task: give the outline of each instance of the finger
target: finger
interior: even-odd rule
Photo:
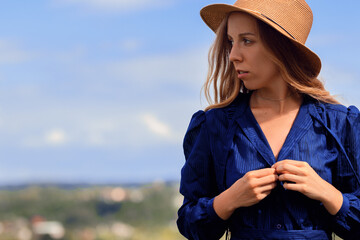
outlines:
[[[262,194],[264,195],[264,198],[270,194],[272,190],[271,188],[271,190],[263,192]]]
[[[276,168],[278,165],[283,164],[289,164],[300,167],[304,165],[305,162],[303,161],[296,160],[284,159],[286,160],[282,160],[275,163],[272,167],[272,168]]]
[[[268,175],[257,179],[258,185],[258,186],[262,186],[270,184],[275,182],[278,181],[279,177],[277,174],[270,174],[272,175]]]
[[[270,193],[272,189],[274,189],[277,185],[277,183],[272,183],[270,184],[269,184],[262,186],[258,188],[259,192],[264,193],[270,192],[268,193]]]
[[[291,183],[285,182],[283,185],[284,188],[290,190],[299,192],[304,193],[304,188],[302,184]]]
[[[297,175],[304,175],[304,169],[298,166],[287,163],[283,163],[281,164],[280,164],[275,168],[277,173],[280,174],[289,173]]]
[[[273,168],[263,168],[265,169],[254,170],[247,173],[248,177],[252,177],[259,178],[270,175],[275,174],[275,171],[277,171]]]
[[[260,193],[257,197],[259,201],[260,199],[260,201],[267,197],[271,192],[272,191],[267,191],[269,192],[265,192],[261,194]]]
[[[288,173],[286,174],[281,174],[278,179],[280,180],[278,181],[284,181],[296,183],[301,183],[303,182],[303,178],[300,176],[292,174],[288,174]]]

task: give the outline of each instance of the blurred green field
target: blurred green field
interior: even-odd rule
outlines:
[[[38,240],[49,239],[84,240],[141,240],[145,239],[164,240],[173,240],[184,239],[178,232],[176,225],[176,212],[182,201],[177,184],[169,184],[159,182],[151,184],[138,186],[100,186],[63,188],[54,186],[28,186],[22,189],[0,191],[0,240]]]
[[[178,240],[185,239],[178,231],[176,224],[177,210],[181,205],[183,198],[178,192],[179,184],[158,182],[152,184],[133,186],[76,186],[72,185],[62,186],[26,186],[15,189],[6,189],[0,190],[0,240],[53,240],[57,239],[64,240]],[[333,236],[334,240],[340,240],[340,238]]]

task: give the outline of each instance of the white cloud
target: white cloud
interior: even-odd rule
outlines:
[[[54,3],[58,5],[74,5],[82,7],[88,9],[97,10],[123,12],[135,11],[151,9],[165,7],[173,4],[174,0],[54,0]]]
[[[196,86],[197,89],[200,89],[201,85],[205,80],[207,68],[207,49],[203,48],[199,48],[197,49],[190,49],[183,52],[164,55],[159,55],[135,58],[123,61],[107,63],[104,67],[107,72],[118,79],[131,79],[131,82],[141,86],[155,86],[153,85],[173,82],[177,82],[185,85]]]
[[[65,143],[66,141],[66,134],[64,130],[55,128],[57,129],[53,129],[45,133],[45,142],[50,144],[53,145],[60,145]]]
[[[358,96],[358,93],[360,89],[360,83],[358,74],[354,70],[353,72],[347,71],[337,66],[324,65],[322,71],[321,70],[320,78],[325,84],[326,89],[330,91],[330,93],[336,96],[339,101],[346,105],[355,105],[360,107],[360,100]]]
[[[53,147],[57,146],[61,146],[69,143],[69,139],[68,135],[63,129],[57,128],[52,128],[50,129],[42,129],[43,133],[37,133],[39,134],[33,133],[29,134],[23,130],[19,131],[20,135],[19,137],[22,138],[21,142],[24,146],[32,148],[39,148],[52,146]],[[24,126],[20,126],[20,128],[23,128]],[[24,123],[25,126],[27,123]]]
[[[44,148],[54,146],[78,146],[108,148],[116,148],[126,146],[136,147],[166,144],[180,144],[192,113],[198,109],[200,88],[206,74],[207,56],[207,50],[199,48],[181,52],[151,57],[143,57],[115,63],[109,63],[91,64],[80,55],[77,59],[80,64],[68,64],[72,74],[88,80],[81,84],[81,91],[79,96],[59,99],[57,95],[51,98],[45,89],[37,88],[27,91],[24,98],[23,91],[2,91],[3,97],[11,99],[21,99],[11,104],[4,105],[0,139],[0,143],[15,144],[21,143],[26,147]],[[146,99],[140,95],[135,94],[139,88],[160,95],[157,99]],[[184,97],[182,93],[174,94],[171,91],[177,91],[177,87],[186,91],[194,91],[195,95],[189,94]],[[176,86],[163,96],[159,91],[167,91],[166,86],[170,83]],[[96,97],[89,102],[88,97],[93,90]],[[31,107],[25,109],[21,103]],[[72,82],[71,88],[78,86]],[[98,79],[104,79],[101,83]],[[83,91],[87,94],[82,96]]]
[[[345,35],[335,34],[331,33],[325,34],[321,34],[313,33],[315,34],[310,34],[306,44],[310,46],[310,48],[317,47],[322,47],[327,46],[327,47],[343,41],[347,39],[346,38]]]
[[[12,42],[8,41],[9,40],[0,39],[0,64],[14,64],[23,62],[29,59],[30,59],[30,54],[21,49],[21,48]]]
[[[121,131],[122,125],[125,126],[127,125],[124,120],[124,118],[121,120],[118,119],[118,116],[109,116],[109,114],[103,113],[101,117],[95,116],[87,115],[89,119],[83,126],[78,126],[80,131],[78,134],[79,141],[86,145],[95,146],[118,145],[121,137]]]
[[[133,147],[137,148],[147,146],[159,146],[163,144],[177,144],[181,143],[182,135],[190,116],[186,115],[185,123],[179,123],[179,117],[174,116],[168,117],[168,109],[164,106],[157,108],[156,113],[149,112],[149,108],[143,108],[139,107],[135,109],[130,106],[121,106],[115,103],[113,105],[104,107],[104,103],[100,103],[96,105],[88,106],[83,104],[66,102],[64,107],[57,106],[56,109],[52,108],[40,107],[36,109],[18,111],[15,109],[6,108],[4,118],[0,127],[0,144],[8,146],[18,145],[27,148],[43,149],[55,147],[85,147],[108,148],[112,149],[122,147]],[[173,114],[183,115],[181,111]],[[178,105],[176,109],[182,109]],[[177,121],[172,120],[177,118]]]
[[[128,52],[134,51],[139,49],[141,47],[142,43],[142,42],[136,39],[127,39],[123,40],[120,44],[121,51],[122,50]]]
[[[144,123],[151,132],[158,136],[166,138],[171,138],[172,136],[172,132],[169,126],[165,123],[161,121],[155,116],[152,114],[144,114],[142,117],[142,119]]]

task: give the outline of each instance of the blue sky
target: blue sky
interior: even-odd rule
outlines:
[[[182,153],[182,139],[192,114],[206,106],[205,100],[200,98],[200,89],[206,76],[207,62],[207,51],[215,36],[200,19],[199,11],[202,7],[217,1],[183,0],[40,0],[34,1],[22,0],[12,1],[0,1],[0,184],[6,184],[38,181],[85,182],[138,182],[158,180],[178,180],[184,160]],[[360,106],[360,54],[359,1],[312,0],[308,2],[314,13],[314,23],[307,45],[321,57],[323,64],[321,75],[327,88],[345,104]],[[233,0],[222,2],[232,4]]]

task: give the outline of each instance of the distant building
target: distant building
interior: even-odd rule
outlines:
[[[57,221],[47,221],[43,218],[40,216],[34,216],[32,220],[32,226],[34,234],[37,236],[39,240],[54,240],[63,239],[63,238],[65,234],[65,229],[61,223]]]

